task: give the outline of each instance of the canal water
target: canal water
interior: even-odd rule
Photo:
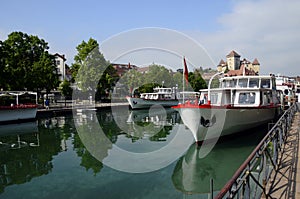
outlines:
[[[249,155],[266,131],[265,127],[261,127],[219,140],[210,152],[204,157],[200,156],[201,150],[212,147],[206,146],[196,146],[190,131],[182,124],[179,113],[171,109],[156,109],[132,111],[127,109],[118,108],[114,110],[102,110],[97,113],[93,110],[79,110],[72,115],[40,119],[29,123],[0,125],[0,199],[69,198],[79,199],[88,198],[123,198],[150,198],[208,198],[210,190],[210,179],[214,180],[214,195],[218,192],[231,177],[239,166]]]

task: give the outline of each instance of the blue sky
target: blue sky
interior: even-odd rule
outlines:
[[[100,45],[125,32],[146,27],[155,27],[177,31],[184,34],[198,42],[206,51],[213,60],[212,66],[198,62],[194,65],[201,65],[211,67],[221,59],[225,59],[227,54],[232,50],[236,50],[240,55],[251,61],[257,57],[262,66],[261,74],[271,72],[289,75],[300,75],[299,59],[299,44],[300,27],[298,9],[300,5],[296,0],[287,1],[275,0],[248,0],[238,1],[234,0],[196,1],[164,1],[160,0],[144,1],[96,1],[91,0],[79,1],[61,1],[55,0],[49,1],[25,0],[1,1],[0,24],[0,40],[5,40],[11,31],[20,31],[39,36],[48,42],[50,47],[50,52],[65,54],[67,58],[67,63],[71,64],[76,53],[76,46],[84,40],[86,41],[91,37],[97,40]],[[103,49],[105,57],[110,57],[108,52]],[[140,35],[141,39],[146,35]]]

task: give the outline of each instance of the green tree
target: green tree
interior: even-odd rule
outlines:
[[[134,90],[141,86],[142,84],[143,78],[143,74],[134,69],[132,69],[127,72],[120,78],[119,83],[125,87],[127,91],[126,90],[126,95],[131,94],[129,95],[133,94]]]
[[[196,69],[194,72],[190,72],[188,78],[190,86],[192,87],[194,91],[200,91],[198,90],[203,89],[207,88],[207,85],[205,81],[202,77],[199,70]]]
[[[8,35],[7,41],[2,42],[2,48],[1,52],[4,57],[2,60],[3,73],[1,75],[6,84],[1,83],[2,89],[15,90],[22,90],[27,89],[34,90],[38,91],[45,88],[45,89],[50,90],[56,87],[58,82],[58,77],[56,72],[55,61],[54,57],[48,53],[48,43],[41,39],[36,36],[30,35],[20,32],[13,32]]]
[[[153,83],[159,84],[164,86],[167,87],[171,87],[175,86],[173,84],[172,75],[169,70],[165,68],[166,67],[159,65],[153,64],[149,66],[149,70],[144,76],[144,84]]]
[[[44,52],[40,57],[39,61],[34,62],[32,67],[32,71],[28,76],[28,80],[32,83],[26,87],[30,90],[35,90],[38,92],[44,89],[46,89],[47,94],[48,93],[53,89],[58,87],[59,81],[57,74],[54,56],[48,53],[49,52]]]
[[[5,88],[6,86],[6,81],[7,75],[5,73],[5,61],[4,46],[3,42],[0,39],[0,88]]]
[[[173,75],[173,79],[174,85],[175,86],[177,85],[179,90],[181,90],[183,87],[183,74],[181,72],[177,72]]]
[[[60,83],[59,88],[59,89],[64,97],[65,99],[65,105],[66,107],[66,102],[67,98],[72,96],[72,93],[73,89],[72,89],[69,81],[65,80],[64,81]]]
[[[90,38],[88,42],[82,41],[83,42],[76,47],[77,53],[78,54],[74,56],[74,60],[75,62],[71,65],[72,81],[74,82],[77,75],[78,71],[80,68],[84,63],[84,62],[87,58],[89,53],[97,47],[99,47],[99,45],[97,41],[91,38]]]
[[[110,92],[112,86],[113,86],[116,79],[116,72],[114,68],[110,64],[108,61],[106,61],[103,55],[99,50],[99,45],[96,40],[90,38],[88,42],[83,41],[82,43],[78,45],[76,49],[77,49],[78,53],[74,58],[75,62],[72,66],[73,77],[77,76],[76,77],[76,82],[78,87],[84,92],[96,92],[96,100],[101,100],[101,96],[106,95]]]

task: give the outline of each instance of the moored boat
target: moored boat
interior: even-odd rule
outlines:
[[[9,97],[13,96],[15,98],[15,102],[8,105],[6,104],[0,105],[0,123],[6,123],[22,121],[30,120],[35,118],[36,116],[38,106],[37,103],[28,103],[20,104],[19,101],[19,97],[23,95],[35,95],[35,100],[37,95],[35,92],[19,91],[2,91],[1,90],[0,95],[1,98],[5,97]]]
[[[192,132],[196,142],[203,141],[209,139],[216,139],[222,136],[239,132],[265,123],[274,119],[280,108],[280,101],[277,96],[275,80],[275,76],[236,76],[232,77],[224,77],[220,79],[220,84],[219,88],[210,89],[210,84],[208,89],[200,90],[200,98],[195,103],[191,103],[188,101],[173,107],[178,110],[184,123]]]
[[[154,105],[160,105],[164,107],[171,107],[177,105],[179,102],[180,94],[177,90],[177,87],[169,88],[157,87],[153,89],[155,91],[152,93],[143,93],[138,97],[133,97],[127,96],[126,98],[128,101],[132,109],[140,109],[149,108]]]

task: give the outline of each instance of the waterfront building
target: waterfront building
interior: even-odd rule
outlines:
[[[248,75],[258,75],[260,70],[260,64],[257,58],[254,59],[253,62],[251,62],[245,58],[242,60],[241,61],[241,57],[236,51],[232,50],[226,57],[226,61],[225,62],[222,58],[217,67],[218,72],[228,72],[228,76],[243,75],[243,74]]]
[[[137,69],[138,67],[129,63],[127,64],[120,64],[112,63],[112,67],[116,70],[117,75],[120,77],[122,76],[127,72],[132,69]]]
[[[62,81],[64,81],[66,78],[66,62],[65,64],[66,60],[65,55],[63,55],[56,53],[55,55],[54,53],[55,59],[55,63],[57,68],[57,72],[59,76],[59,80]]]

